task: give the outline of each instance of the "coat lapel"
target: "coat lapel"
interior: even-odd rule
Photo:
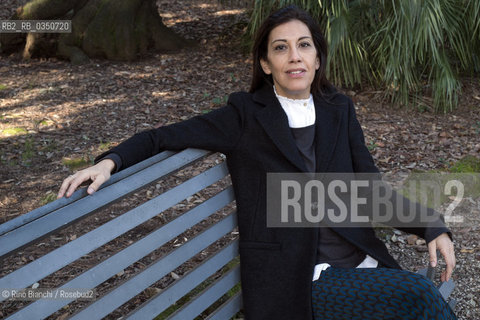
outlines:
[[[288,119],[273,91],[270,86],[264,86],[254,94],[254,100],[266,106],[256,113],[256,117],[266,132],[278,148],[288,160],[303,172],[307,171],[304,161],[298,149],[288,124]],[[316,116],[316,135],[315,140],[316,162],[316,172],[325,172],[333,156],[340,131],[342,117],[345,116],[340,107],[337,108],[320,97],[314,97]]]
[[[265,86],[254,94],[254,100],[266,106],[256,113],[256,117],[266,132],[273,142],[286,158],[302,172],[308,171],[303,159],[298,149],[288,124],[288,119],[273,91],[271,87]]]
[[[316,135],[315,139],[316,159],[316,172],[324,172],[326,171],[334,153],[342,121],[341,120],[343,113],[340,108],[330,104],[320,97],[315,97],[314,99],[316,115]]]

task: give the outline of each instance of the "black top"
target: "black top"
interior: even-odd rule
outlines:
[[[322,263],[328,263],[332,266],[346,268],[354,268],[360,264],[364,259],[366,255],[355,246],[340,236],[328,227],[320,227],[317,249],[317,255],[316,260],[317,264]],[[315,124],[310,126],[299,128],[290,128],[295,141],[301,155],[309,172],[316,172],[315,145]]]

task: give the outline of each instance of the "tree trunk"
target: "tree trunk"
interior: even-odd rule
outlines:
[[[88,57],[97,57],[115,60],[134,60],[141,54],[146,53],[148,49],[153,48],[158,51],[173,51],[194,43],[180,37],[174,33],[163,24],[154,0],[33,0],[18,9],[12,20],[72,19],[72,33],[56,34],[30,35],[25,45],[25,34],[0,34],[0,42],[2,51],[9,52],[19,49],[19,45],[24,45],[23,56],[27,58],[38,55],[55,55],[69,59],[74,63],[82,63],[88,61]],[[51,41],[53,36],[56,41]]]

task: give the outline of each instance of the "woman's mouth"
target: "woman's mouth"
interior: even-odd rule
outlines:
[[[289,70],[286,72],[289,76],[294,77],[298,77],[303,75],[303,74],[307,71],[303,69],[296,69],[292,70]]]

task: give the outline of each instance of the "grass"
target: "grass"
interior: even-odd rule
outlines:
[[[112,145],[112,142],[101,142],[99,145],[99,150],[102,151],[106,151],[110,149],[111,149]]]
[[[228,95],[226,95],[222,97],[217,97],[212,100],[212,103],[215,105],[221,105],[225,104],[228,100]]]
[[[92,163],[94,162],[87,158],[82,157],[79,157],[75,158],[64,158],[62,159],[62,163],[70,169],[70,170],[75,171],[79,169],[84,168],[88,166],[94,164]]]
[[[466,156],[455,163],[448,169],[449,172],[456,173],[480,173],[480,158],[470,155]]]
[[[371,151],[378,147],[378,145],[373,141],[375,140],[371,140],[369,144],[368,143],[367,148],[370,152]]]
[[[32,162],[32,160],[34,156],[34,141],[32,137],[28,137],[30,138],[27,138],[24,144],[22,152],[22,161],[25,166],[30,166]]]
[[[469,197],[476,197],[480,196],[480,158],[469,155],[456,162],[446,169],[442,170],[434,170],[426,172],[412,172],[405,182],[403,187],[400,191],[405,197],[415,200],[429,207],[435,208],[440,204],[448,202],[452,200],[452,196],[462,195],[462,198]],[[458,185],[463,190],[460,190],[456,187],[449,187],[453,185]]]
[[[6,85],[2,84],[0,84],[0,91],[8,89],[8,87]]]
[[[41,198],[40,203],[42,206],[54,201],[54,200],[58,199],[57,198],[56,194],[52,191],[48,191],[45,195],[45,196]]]
[[[37,128],[41,125],[45,126],[49,125],[49,122],[46,120],[33,120],[33,124],[35,128]]]
[[[14,128],[10,128],[4,129],[1,133],[6,136],[13,136],[26,134],[29,132],[25,129],[20,127],[16,127]]]

